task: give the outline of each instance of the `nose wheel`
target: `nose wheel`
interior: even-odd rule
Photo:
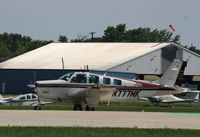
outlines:
[[[34,110],[41,110],[41,106],[39,96],[37,100],[38,105],[34,107]]]
[[[73,110],[78,111],[82,111],[82,106],[79,104],[75,104]]]

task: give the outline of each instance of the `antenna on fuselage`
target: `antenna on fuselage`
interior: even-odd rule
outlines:
[[[62,67],[64,70],[64,60],[62,56]]]
[[[84,65],[84,70],[89,71],[89,65]]]

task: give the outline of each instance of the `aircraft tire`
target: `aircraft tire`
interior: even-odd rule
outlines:
[[[95,111],[95,107],[90,107],[87,105],[85,109],[87,111]]]
[[[79,104],[75,104],[73,110],[76,111],[82,111],[82,106]]]
[[[35,105],[34,110],[41,110],[41,107],[40,106],[36,106]]]

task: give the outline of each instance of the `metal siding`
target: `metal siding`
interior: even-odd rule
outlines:
[[[35,80],[43,80],[52,79],[56,79],[62,75],[67,73],[71,71],[61,70],[25,70],[16,70],[4,69],[0,69],[0,83],[1,87],[0,92],[2,89],[2,83],[5,83],[5,93],[14,94],[18,93],[19,94],[33,92],[33,90],[27,86],[29,84],[34,82],[34,73],[36,72]]]
[[[44,80],[57,79],[61,76],[65,74],[76,70],[22,70],[18,69],[14,70],[10,69],[0,69],[0,93],[2,93],[2,83],[5,83],[5,93],[8,94],[21,94],[33,92],[33,90],[27,86],[28,84],[33,83],[34,83],[34,78],[37,82],[37,80]],[[106,74],[112,76],[119,77],[128,78],[132,79],[136,77],[136,75],[132,73],[123,73],[111,72],[107,72]],[[101,71],[93,70],[90,72],[94,73],[105,74],[105,72],[106,71]]]
[[[183,61],[188,61],[187,64],[187,68],[186,66],[184,74],[187,75],[200,75],[200,59],[199,57],[192,54],[186,51],[183,51]]]
[[[142,74],[161,74],[161,50],[156,50],[158,51],[153,52],[139,58],[132,60],[128,62],[115,67],[109,70],[113,71],[124,72],[128,72]]]

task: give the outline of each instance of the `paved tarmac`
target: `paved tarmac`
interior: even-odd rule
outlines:
[[[48,111],[44,110],[40,111],[26,110],[0,110],[0,126],[69,126],[92,127],[127,127],[132,128],[130,127],[147,128],[173,128],[196,129],[200,129],[200,114],[187,114],[171,113],[149,112],[119,112],[111,111],[113,112],[105,111],[76,111]]]

